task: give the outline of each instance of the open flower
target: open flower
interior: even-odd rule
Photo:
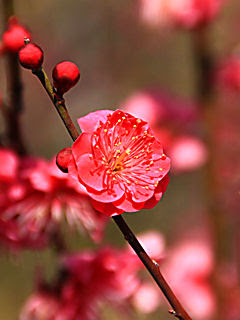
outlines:
[[[86,187],[86,190],[92,199],[93,204],[97,210],[109,216],[123,213],[124,211],[133,212],[137,211],[143,208],[151,208],[155,206],[162,196],[165,191],[168,184],[168,172],[170,168],[170,160],[163,152],[162,145],[156,138],[146,122],[129,114],[119,110],[114,111],[106,110],[94,112],[82,118],[78,119],[79,124],[83,132],[80,136],[74,143],[72,147],[72,158],[69,163],[68,170],[69,174]]]
[[[18,157],[13,151],[0,148],[0,163],[1,161],[0,173],[0,242],[12,249],[25,248],[23,247],[38,248],[45,247],[58,230],[61,222],[65,219],[71,227],[87,232],[93,240],[97,242],[101,240],[107,219],[93,208],[90,197],[87,195],[82,186],[76,183],[65,174],[61,172],[53,161],[49,162],[43,159],[25,157],[23,158]]]

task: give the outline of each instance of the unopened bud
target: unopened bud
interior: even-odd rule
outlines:
[[[41,66],[43,62],[44,55],[42,49],[38,46],[32,43],[29,43],[19,51],[19,61],[21,65],[25,68],[30,69],[39,69]]]
[[[69,172],[68,171],[68,166],[69,162],[71,159],[72,155],[72,151],[71,147],[68,147],[63,149],[57,154],[56,159],[56,163],[59,169],[65,173]]]
[[[74,86],[78,81],[80,77],[80,73],[78,67],[73,63],[69,61],[65,61],[58,63],[54,68],[52,74],[54,85],[60,95],[62,95]]]
[[[2,41],[3,49],[5,52],[17,53],[24,45],[24,41],[25,37],[30,39],[31,37],[29,33],[22,25],[18,23],[18,20],[14,17],[13,17],[9,19],[8,26],[7,30],[4,33],[2,37]]]

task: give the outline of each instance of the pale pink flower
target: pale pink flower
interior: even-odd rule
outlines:
[[[138,288],[133,296],[132,301],[133,306],[139,311],[144,314],[147,314],[153,312],[159,307],[161,302],[162,302],[162,297],[159,289],[156,284],[148,282],[143,282]]]
[[[157,261],[159,261],[163,259],[165,252],[164,254],[165,248],[165,240],[163,236],[160,232],[152,230],[151,231],[145,232],[144,233],[137,236],[138,240],[148,255],[153,259]],[[130,251],[135,254],[135,253],[131,247],[129,246]]]
[[[154,27],[165,26],[179,26],[183,28],[190,29],[201,27],[211,22],[217,15],[224,4],[225,0],[140,0],[140,15],[143,21],[149,25]]]
[[[196,319],[208,319],[215,313],[215,297],[209,283],[209,278],[213,269],[213,253],[210,244],[202,240],[193,239],[189,239],[182,242],[177,245],[170,251],[163,268],[165,270],[164,273],[175,293],[186,307],[190,314]]]
[[[55,316],[59,309],[59,305],[58,301],[55,296],[51,294],[43,291],[42,292],[40,291],[30,296],[27,301],[20,313],[19,320],[56,320]],[[67,320],[66,318],[63,319]]]
[[[173,141],[171,148],[169,151],[170,157],[172,161],[173,166],[176,171],[184,171],[193,170],[198,168],[205,164],[207,159],[207,151],[205,146],[203,142],[199,139],[189,136],[180,136]]]

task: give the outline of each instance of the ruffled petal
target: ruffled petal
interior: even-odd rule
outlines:
[[[94,200],[105,203],[112,202],[122,198],[125,192],[118,183],[115,183],[113,187],[109,190],[110,189],[106,189],[102,191],[97,191],[87,186],[86,187],[88,193]]]
[[[105,171],[102,164],[99,163],[92,159],[90,154],[85,154],[78,158],[78,161],[76,161],[76,164],[78,172],[79,177],[84,184],[97,191],[102,191],[104,188],[103,183],[104,177],[104,173]]]
[[[168,175],[164,177],[163,180],[160,181],[155,191],[155,193],[152,198],[151,198],[147,201],[145,203],[143,208],[146,209],[151,209],[159,202],[167,188],[169,181],[169,177]]]
[[[115,207],[112,203],[104,203],[97,201],[93,199],[92,200],[92,204],[95,209],[101,213],[109,217],[110,217],[117,214],[117,215],[122,213],[125,211],[120,209],[119,209]]]
[[[107,117],[108,115],[113,113],[113,111],[111,110],[101,110],[97,111],[90,113],[87,115],[78,119],[77,120],[78,123],[83,133],[84,132],[93,133],[97,128],[99,125],[100,121],[105,122],[107,121]]]
[[[139,202],[139,203],[134,202],[130,197],[123,197],[123,198],[119,200],[114,202],[113,204],[119,209],[124,211],[125,212],[135,212],[141,210],[144,206],[144,202],[142,203]]]

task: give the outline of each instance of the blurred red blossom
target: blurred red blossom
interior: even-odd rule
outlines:
[[[18,157],[13,151],[5,149],[0,149],[0,159],[1,163],[0,174],[0,190],[2,190],[0,200],[0,238],[11,243],[14,246],[19,247],[23,246],[38,247],[45,246],[46,244],[58,229],[60,223],[65,215],[67,221],[71,227],[75,226],[88,232],[94,241],[99,241],[106,223],[107,219],[96,211],[91,204],[90,199],[84,190],[80,185],[75,183],[59,170],[54,162],[48,162],[43,159]]]
[[[41,320],[40,316],[48,307],[47,301],[48,297],[55,315],[49,310],[49,319],[46,315],[46,320],[90,320],[101,319],[101,309],[108,304],[127,315],[135,309],[145,314],[153,312],[163,304],[164,300],[157,286],[149,281],[141,271],[145,268],[134,252],[129,247],[121,249],[106,246],[94,251],[89,250],[65,255],[61,257],[61,266],[58,280],[49,285],[44,285],[29,298],[22,310],[20,320],[30,320],[34,314],[36,320]],[[164,237],[158,231],[150,231],[138,236],[141,243],[148,253],[159,265],[168,281],[172,284],[173,289],[179,296],[180,300],[184,302],[195,319],[209,319],[215,310],[215,297],[210,285],[209,278],[214,262],[210,243],[201,238],[193,238],[181,241],[176,245],[169,249],[165,247]],[[42,307],[42,311],[37,309]]]
[[[25,38],[31,39],[31,35],[30,34],[26,29],[26,28],[19,23],[17,18],[15,17],[10,17],[8,23],[7,30],[3,33],[2,40],[2,46],[1,51],[3,52],[7,52],[16,54],[25,44],[24,42]]]
[[[169,154],[172,161],[172,169],[175,173],[192,170],[196,169],[204,165],[207,159],[207,150],[204,144],[195,132],[198,126],[200,118],[195,105],[188,101],[184,101],[157,89],[151,89],[136,93],[129,97],[125,102],[125,110],[128,112],[149,122],[156,136],[159,138],[163,145],[164,150]]]
[[[59,283],[52,287],[46,287],[45,290],[40,290],[28,299],[21,313],[20,320],[30,320],[34,314],[34,319],[41,320],[42,311],[37,309],[41,307],[44,312],[50,306],[54,309],[49,312],[44,320],[96,320],[101,318],[101,307],[105,304],[110,303],[111,307],[121,307],[136,289],[138,282],[136,275],[136,257],[131,253],[125,250],[120,250],[109,247],[104,247],[95,251],[85,251],[62,257],[62,277],[59,278]],[[50,302],[48,306],[48,297]]]
[[[234,91],[239,92],[240,90],[240,56],[236,55],[234,56],[230,56],[226,58],[219,64],[216,77],[218,82],[223,88]]]
[[[157,140],[146,122],[129,114],[119,110],[114,111],[106,110],[94,112],[82,118],[78,119],[79,124],[83,132],[80,136],[74,143],[72,147],[72,159],[69,164],[68,171],[71,177],[83,184],[86,188],[87,192],[92,199],[93,204],[97,210],[109,216],[123,213],[124,211],[133,212],[137,211],[143,208],[151,208],[155,206],[161,198],[168,184],[168,172],[170,168],[170,160],[163,152],[161,143]]]
[[[143,21],[150,25],[154,27],[165,26],[179,26],[183,28],[190,29],[201,27],[207,24],[213,20],[216,16],[220,10],[222,6],[226,0],[140,0],[140,14]]]

